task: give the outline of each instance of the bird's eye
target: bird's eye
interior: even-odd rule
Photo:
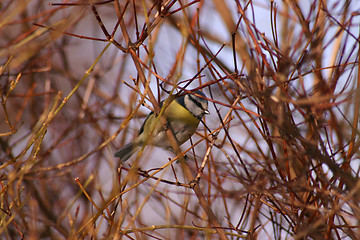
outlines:
[[[203,105],[196,99],[191,95],[189,95],[189,97],[193,103],[195,103],[197,106],[198,107],[204,111],[208,111],[205,109],[204,109]]]

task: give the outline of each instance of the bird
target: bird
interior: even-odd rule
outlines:
[[[119,157],[121,162],[125,162],[135,153],[142,148],[144,144],[154,146],[173,151],[172,147],[172,143],[168,138],[166,132],[167,128],[171,130],[177,142],[178,146],[182,145],[185,142],[194,134],[201,120],[205,114],[211,114],[208,110],[208,101],[204,93],[198,90],[193,93],[188,93],[175,98],[170,103],[162,113],[166,120],[166,125],[162,124],[156,114],[152,112],[147,116],[140,129],[138,136],[131,142],[124,146],[114,154],[115,157]],[[163,100],[160,105],[163,106]]]

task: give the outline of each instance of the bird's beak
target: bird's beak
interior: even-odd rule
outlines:
[[[209,114],[211,113],[207,110],[205,110],[204,113],[208,115]]]

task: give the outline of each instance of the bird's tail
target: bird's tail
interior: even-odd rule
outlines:
[[[133,142],[130,142],[130,143],[126,145],[119,150],[114,154],[115,157],[119,157],[122,162],[124,162],[130,158],[134,153],[138,151],[141,147],[140,145]]]

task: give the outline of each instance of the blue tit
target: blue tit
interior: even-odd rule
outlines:
[[[144,144],[148,144],[170,150],[172,150],[172,145],[166,134],[167,129],[171,130],[179,146],[188,140],[195,132],[204,114],[209,114],[208,107],[208,102],[205,95],[200,91],[194,91],[198,96],[190,93],[174,99],[166,108],[163,113],[166,120],[166,126],[160,123],[159,119],[153,111],[148,115],[140,129],[139,135],[131,142],[126,145],[114,154],[115,157],[119,157],[121,161],[126,161],[136,152],[141,149]],[[162,107],[163,102],[161,102]]]

